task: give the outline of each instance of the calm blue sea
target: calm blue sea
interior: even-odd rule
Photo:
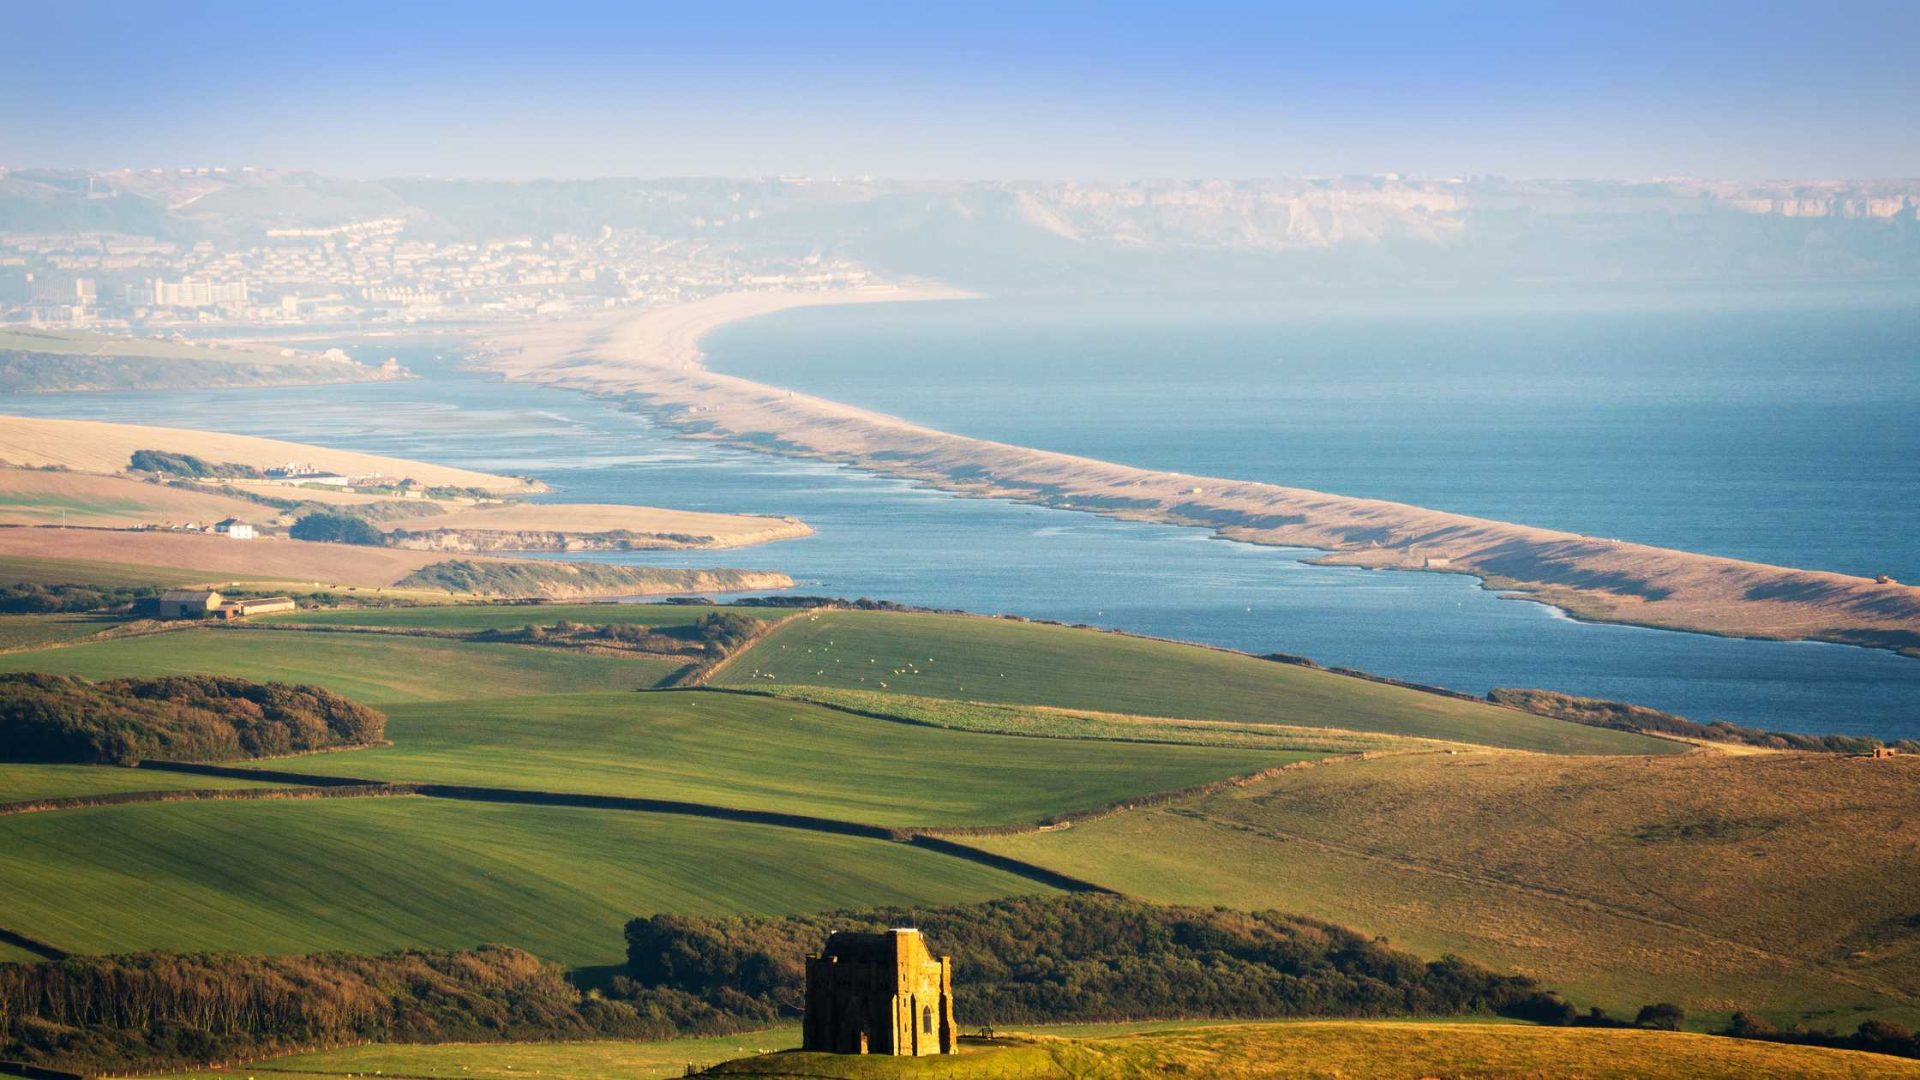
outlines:
[[[395,384],[164,394],[76,394],[9,398],[5,411],[225,429],[541,477],[558,498],[798,515],[815,526],[815,537],[738,551],[608,555],[612,561],[777,568],[795,575],[805,591],[1077,621],[1257,651],[1283,651],[1476,693],[1498,686],[1538,686],[1650,704],[1691,715],[1787,729],[1920,737],[1920,661],[1844,646],[1743,641],[1573,621],[1539,604],[1499,599],[1464,576],[1310,567],[1309,552],[1218,542],[1203,532],[945,494],[845,469],[681,440],[606,401],[469,374],[432,348],[356,348],[365,359],[395,355],[427,378]],[[1179,330],[1171,313],[1134,310],[1135,334],[1099,329],[1098,307],[1003,309],[990,320],[961,314],[967,305],[932,305],[909,312],[876,308],[810,312],[727,329],[712,343],[718,364],[975,433],[1189,471],[1278,479],[1757,557],[1816,564],[1913,565],[1914,457],[1850,461],[1802,426],[1817,422],[1794,402],[1753,412],[1746,445],[1780,439],[1776,410],[1792,416],[1790,441],[1846,473],[1882,474],[1828,498],[1828,520],[1796,503],[1787,484],[1812,484],[1809,468],[1796,463],[1763,507],[1742,509],[1767,535],[1725,529],[1698,501],[1740,502],[1671,462],[1699,459],[1764,490],[1768,484],[1703,436],[1667,431],[1649,448],[1601,432],[1610,421],[1577,417],[1576,372],[1560,371],[1557,394],[1527,390],[1516,372],[1500,393],[1527,406],[1469,406],[1472,376],[1417,368],[1433,407],[1405,386],[1387,386],[1399,422],[1368,420],[1363,402],[1340,387],[1331,327],[1308,391],[1321,405],[1301,405],[1273,372],[1238,389],[1199,343],[1242,342],[1242,371],[1268,371],[1252,358],[1299,331],[1296,323],[1213,312]],[[1881,404],[1862,393],[1827,430],[1830,439],[1856,448],[1913,444],[1911,430],[1863,431]],[[1896,371],[1898,311],[1883,312],[1882,394],[1912,402],[1913,379]],[[1531,467],[1522,483],[1534,500],[1502,491],[1497,464],[1548,460],[1582,464]],[[1664,517],[1614,489],[1677,485],[1692,494],[1667,500]],[[1132,358],[1109,385],[1084,350],[1098,346]],[[1847,522],[1876,485],[1883,535]],[[1149,370],[1169,357],[1156,340],[1203,376],[1179,381]],[[1821,313],[1814,320],[1859,346],[1876,335]],[[1669,463],[1637,469],[1601,460],[1625,447]],[[1551,399],[1571,435],[1526,419]],[[1503,436],[1475,435],[1459,411],[1477,407]],[[1342,460],[1340,447],[1369,449],[1375,471]],[[1377,333],[1361,321],[1339,323],[1351,343]],[[1631,520],[1596,525],[1611,508],[1638,508]],[[1631,401],[1596,407],[1603,415],[1636,416]],[[1651,350],[1663,336],[1646,326],[1637,337]],[[1377,376],[1391,364],[1348,357]],[[1276,430],[1284,413],[1308,430]],[[1642,417],[1643,442],[1663,430]],[[1583,489],[1581,475],[1612,478]],[[1415,452],[1404,440],[1449,451]],[[929,393],[921,384],[971,388]]]
[[[1288,302],[988,301],[804,309],[725,328],[708,339],[713,367],[971,435],[1197,475],[1268,481],[1759,561],[1920,581],[1920,293],[1778,290],[1744,294],[1604,293],[1539,298],[1393,299],[1311,306]]]

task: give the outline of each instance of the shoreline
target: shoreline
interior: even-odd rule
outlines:
[[[683,433],[748,448],[853,466],[967,496],[1005,499],[1120,518],[1210,529],[1224,540],[1319,549],[1315,564],[1470,574],[1492,589],[1550,605],[1577,619],[1762,640],[1810,640],[1887,649],[1920,658],[1920,587],[1679,551],[1280,485],[1152,470],[942,432],[875,411],[711,371],[703,365],[699,338],[727,323],[799,307],[853,303],[969,299],[977,295],[937,285],[805,293],[730,293],[668,308],[506,330],[491,336],[475,365],[503,376],[620,399]]]

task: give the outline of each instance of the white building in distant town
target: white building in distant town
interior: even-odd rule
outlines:
[[[253,525],[240,521],[235,518],[229,518],[215,524],[214,532],[224,535],[236,540],[250,540],[255,538],[256,532]]]

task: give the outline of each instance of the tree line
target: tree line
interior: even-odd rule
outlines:
[[[130,470],[194,479],[229,478],[259,478],[265,475],[258,469],[248,465],[232,463],[212,463],[192,454],[141,448],[130,456]]]
[[[0,965],[0,1058],[71,1069],[146,1069],[240,1061],[294,1048],[371,1040],[407,1042],[542,1040],[585,1037],[670,1038],[684,1031],[719,1033],[736,1029],[703,1004],[681,1013],[649,1011],[577,990],[559,968],[515,948],[487,946],[462,952],[404,951],[375,956],[332,953],[303,956],[146,953]]]
[[[254,758],[377,743],[383,739],[386,717],[381,712],[318,687],[255,682],[228,676],[196,675],[116,679],[96,683],[79,677],[30,672],[0,674],[0,760],[45,762],[130,763],[146,759],[209,761]]]
[[[804,956],[821,948],[830,932],[917,925],[936,952],[954,956],[956,1013],[966,1025],[1112,1021],[1174,1017],[1267,1018],[1310,1016],[1359,1017],[1486,1014],[1532,1018],[1560,1015],[1564,1002],[1527,977],[1499,974],[1455,956],[1429,962],[1337,925],[1279,913],[1159,905],[1116,897],[1067,895],[1019,898],[917,911],[887,908],[799,916],[713,918],[663,913],[628,923],[628,975],[637,990],[669,990],[700,997],[720,1009],[771,1020],[795,1014],[804,998]]]
[[[1909,753],[1920,752],[1920,741],[1901,739],[1888,744],[1871,737],[1833,734],[1815,735],[1750,728],[1719,720],[1704,724],[1648,707],[1535,689],[1496,688],[1487,694],[1488,701],[1544,716],[1590,726],[1782,749],[1823,752],[1863,754],[1885,745]]]

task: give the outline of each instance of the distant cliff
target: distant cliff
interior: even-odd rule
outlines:
[[[352,181],[294,172],[198,175],[17,170],[0,175],[0,232],[99,230],[231,243],[260,241],[268,228],[327,227],[376,218],[404,220],[410,236],[478,240],[635,227],[665,239],[706,239],[746,249],[800,245],[863,260],[881,269],[985,288],[1283,280],[1320,282],[1746,279],[1761,277],[1920,277],[1920,181],[1785,181],[1754,184],[1704,180],[1616,181],[1363,177],[1113,183],[921,183],[700,179],[613,179],[527,183],[425,180]]]

